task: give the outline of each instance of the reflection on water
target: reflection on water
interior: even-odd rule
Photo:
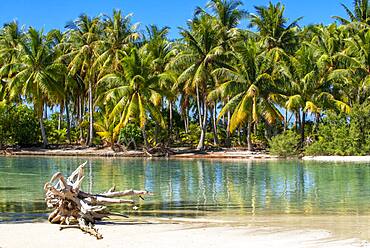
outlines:
[[[125,159],[110,159],[89,159],[85,172],[86,176],[83,190],[96,193],[109,189],[112,185],[116,185],[118,189],[145,189],[155,193],[153,197],[148,197],[143,201],[137,198],[141,211],[133,213],[129,206],[115,206],[113,211],[148,216],[185,216],[189,217],[204,215],[217,211],[222,211],[229,215],[252,216],[279,214],[298,214],[311,215],[328,214],[365,215],[370,214],[370,164],[350,164],[304,163],[300,161],[259,162],[239,161],[175,160]],[[10,158],[0,157],[0,221],[45,218],[46,208],[44,201],[43,185],[57,170],[69,175],[84,160],[80,158],[43,158],[15,157]]]

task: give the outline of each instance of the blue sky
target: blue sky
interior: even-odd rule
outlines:
[[[47,31],[54,28],[63,29],[66,23],[74,19],[82,13],[94,16],[101,13],[110,14],[113,9],[122,9],[125,14],[134,13],[133,22],[140,22],[142,27],[149,24],[156,24],[160,26],[168,26],[172,29],[170,35],[172,37],[176,37],[178,32],[177,27],[181,26],[185,26],[186,21],[192,17],[193,10],[197,6],[204,6],[208,0],[113,0],[1,0],[1,7],[0,24],[16,20],[22,25],[31,26]],[[327,24],[333,21],[331,16],[336,15],[345,16],[345,13],[339,3],[343,3],[352,8],[352,0],[283,0],[281,1],[286,7],[286,15],[291,21],[301,16],[305,18],[299,23],[303,25],[315,23],[322,23]],[[243,0],[246,11],[253,12],[255,5],[267,5],[269,0]]]

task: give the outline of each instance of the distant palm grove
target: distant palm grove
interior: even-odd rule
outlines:
[[[83,15],[66,25],[66,31],[52,30],[47,33],[31,28],[25,28],[14,22],[6,23],[0,32],[0,144],[2,148],[13,146],[45,146],[74,144],[110,146],[114,149],[136,149],[154,147],[193,147],[201,150],[222,147],[244,147],[250,150],[267,149],[279,155],[309,154],[370,155],[370,6],[368,0],[355,0],[353,6],[342,6],[349,16],[344,17],[334,16],[332,25],[299,26],[300,18],[290,22],[284,15],[285,6],[281,3],[256,6],[254,10],[243,10],[241,0],[212,0],[205,6],[196,8],[192,19],[179,29],[180,38],[175,40],[168,39],[169,28],[152,25],[145,28],[131,22],[130,15],[124,16],[120,10],[115,10],[111,16],[90,17]],[[248,29],[240,29],[240,22],[248,23]]]

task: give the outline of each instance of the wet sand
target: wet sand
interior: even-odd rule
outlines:
[[[0,224],[0,247],[90,247],[138,247],[142,248],[151,247],[169,248],[188,247],[194,248],[223,247],[237,248],[254,247],[334,247],[370,247],[368,241],[353,237],[342,237],[334,232],[325,229],[321,229],[316,226],[309,228],[304,225],[298,225],[292,219],[284,219],[289,222],[293,221],[289,226],[283,224],[281,219],[272,218],[270,224],[255,219],[254,224],[241,223],[237,225],[234,221],[222,220],[210,220],[200,219],[196,220],[176,219],[169,220],[163,219],[142,220],[126,222],[115,221],[97,225],[104,238],[103,240],[97,240],[93,237],[76,229],[67,229],[59,232],[59,226],[45,223]]]

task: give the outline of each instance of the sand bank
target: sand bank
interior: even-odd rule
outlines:
[[[8,150],[3,150],[0,154],[8,156],[66,156],[89,157],[150,157],[149,154],[142,151],[134,151],[116,152],[108,148],[99,148],[77,147],[72,148],[52,149],[33,148],[27,149]],[[173,149],[174,153],[167,156],[173,158],[193,158],[216,159],[241,159],[264,160],[273,160],[278,159],[278,157],[269,155],[265,153],[257,152],[252,152],[241,150],[224,149],[220,151],[210,151],[200,152],[195,150],[181,149]]]
[[[272,227],[231,226],[226,223],[221,224],[193,223],[179,223],[175,224],[156,222],[120,223],[110,223],[103,225],[96,225],[104,236],[104,240],[97,240],[93,237],[83,233],[76,229],[67,229],[60,232],[58,225],[53,225],[45,223],[4,224],[0,224],[0,248],[17,247],[84,247],[89,248],[100,247],[122,247],[129,248],[133,247],[148,248],[158,247],[163,248],[179,248],[183,247],[200,248],[206,248],[210,247],[215,248],[221,247],[225,248],[266,247],[340,247],[369,247],[367,242],[356,239],[337,239],[329,232],[324,230],[304,229],[294,230]]]

